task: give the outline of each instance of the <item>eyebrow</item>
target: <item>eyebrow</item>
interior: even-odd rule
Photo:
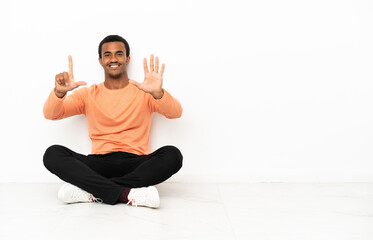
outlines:
[[[105,51],[103,54],[111,53],[110,54],[112,53],[110,51]],[[125,53],[121,50],[120,50],[115,53]]]

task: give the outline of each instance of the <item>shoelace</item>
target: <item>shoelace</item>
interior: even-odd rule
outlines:
[[[135,206],[137,207],[137,203],[136,205],[135,201],[131,200],[130,199],[126,205],[130,205]]]
[[[91,200],[93,202],[99,203],[103,203],[103,200],[99,198],[94,197],[91,193],[89,196],[89,200]]]

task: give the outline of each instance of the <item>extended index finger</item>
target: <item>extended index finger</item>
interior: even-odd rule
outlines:
[[[72,75],[73,75],[73,63],[71,55],[70,54],[68,58],[69,60],[69,74]]]

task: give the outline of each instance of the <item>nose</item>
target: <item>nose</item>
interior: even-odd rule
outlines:
[[[118,60],[116,56],[114,55],[113,54],[110,60],[110,62],[118,62]]]

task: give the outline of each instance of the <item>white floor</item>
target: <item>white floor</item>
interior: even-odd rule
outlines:
[[[64,204],[59,202],[56,197],[57,191],[61,184],[15,184],[1,183],[0,188],[0,239],[49,239],[85,239],[89,240],[100,239],[211,239],[293,240],[306,240],[310,239],[321,240],[373,240],[373,183],[328,183],[310,184],[300,183],[296,184],[280,183],[211,184],[163,183],[157,187],[161,197],[161,208],[155,210],[146,208],[127,206],[121,203],[114,206],[96,203]]]

